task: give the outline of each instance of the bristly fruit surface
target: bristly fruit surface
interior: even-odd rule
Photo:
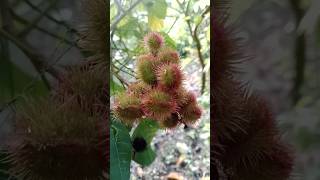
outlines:
[[[156,67],[156,61],[154,56],[149,54],[147,55],[142,55],[138,57],[137,68],[137,74],[139,79],[140,79],[147,84],[152,85],[156,83],[156,75],[155,71]]]
[[[180,60],[178,52],[169,48],[168,48],[161,50],[158,55],[159,57],[159,61],[162,63],[172,63],[179,64],[179,60]]]
[[[115,105],[114,112],[117,117],[124,123],[130,125],[132,125],[137,119],[142,117],[143,116],[143,112],[141,106],[141,102],[140,98],[132,94],[130,94],[126,92],[127,93],[122,93],[116,96],[115,101]]]
[[[179,66],[176,64],[164,64],[157,69],[157,78],[159,87],[165,90],[176,90],[181,87],[183,78],[183,75],[181,71]]]
[[[155,55],[157,54],[159,50],[163,47],[164,43],[163,37],[158,33],[156,32],[151,32],[145,36],[144,41],[146,48],[150,50],[149,51]]]
[[[178,52],[165,46],[163,37],[158,32],[151,32],[144,37],[145,50],[146,50],[145,54],[140,54],[137,59],[136,69],[138,81],[133,83],[129,84],[127,91],[116,97],[113,110],[118,117],[125,123],[130,123],[139,122],[142,116],[144,118],[149,118],[158,121],[162,127],[170,129],[177,127],[181,123],[193,123],[200,119],[201,114],[201,110],[196,101],[195,95],[191,92],[188,92],[183,85],[184,76],[180,66],[180,61]],[[179,110],[184,110],[185,118],[186,122],[182,122],[182,117]],[[188,105],[193,103],[193,106]]]
[[[143,100],[143,108],[146,114],[147,115],[152,117],[157,120],[163,120],[171,116],[171,114],[177,111],[177,104],[176,102],[171,95],[166,92],[163,91],[158,89],[153,89],[147,94],[146,95]]]

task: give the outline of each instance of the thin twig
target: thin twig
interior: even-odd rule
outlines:
[[[176,17],[175,21],[174,22],[170,28],[167,32],[167,34],[169,34],[173,27],[176,23],[179,18],[180,17]]]
[[[121,69],[115,65],[112,66],[116,67],[114,68],[118,70],[117,71],[116,73],[119,73],[120,71],[129,75],[135,78],[137,77],[133,74],[122,69]],[[118,60],[117,62],[121,65],[121,64]],[[130,68],[130,70],[131,70],[131,69]]]
[[[143,1],[141,0],[137,0],[136,2],[132,4],[132,6],[128,8],[129,9],[123,11],[123,13],[119,14],[120,15],[116,17],[115,21],[111,24],[110,29],[111,33],[111,37],[112,37],[117,26],[120,21],[133,9],[141,2]]]
[[[44,11],[39,8],[28,0],[24,0],[26,3],[27,4],[36,11],[41,14],[43,13],[45,17],[59,25],[61,25],[67,29],[69,31],[76,34],[77,35],[79,35],[79,32],[75,29],[70,27],[66,22],[57,20],[57,19],[51,16],[51,15]]]
[[[50,11],[55,6],[58,1],[56,0],[52,2],[51,2],[49,6],[43,11],[39,14],[39,16],[35,18],[32,22],[28,23],[28,26],[20,33],[19,34],[20,38],[21,37],[29,33],[40,21],[45,15],[47,11]]]
[[[187,24],[190,34],[195,42],[197,50],[197,52],[200,64],[202,68],[202,79],[201,94],[203,94],[206,86],[206,74],[204,71],[205,65],[204,58],[202,54],[201,49],[202,49],[200,40],[198,36],[198,29],[204,18],[206,14],[210,12],[210,7],[207,7],[203,13],[201,15],[201,19],[199,23],[195,26],[194,30],[193,30],[190,19],[186,19]],[[176,0],[180,7],[184,12],[185,16],[187,17],[189,16],[189,12],[190,0],[188,2],[186,9],[184,10],[183,4],[178,1],[180,0]]]
[[[49,90],[51,87],[49,82],[45,76],[44,71],[43,73],[42,67],[44,67],[44,63],[42,60],[45,58],[39,54],[35,53],[30,47],[32,47],[25,42],[19,39],[18,39],[3,29],[0,29],[0,35],[6,38],[12,42],[19,48],[23,51],[25,55],[29,58],[31,62],[37,71],[41,76],[41,78]],[[51,69],[50,68],[50,72],[54,72],[56,71],[51,71],[53,69]],[[52,73],[53,75],[56,73]]]
[[[297,34],[296,37],[294,51],[296,57],[295,69],[295,73],[294,84],[292,90],[293,105],[296,105],[297,103],[301,98],[302,97],[301,88],[303,86],[305,78],[305,73],[306,57],[306,46],[305,48],[306,41],[305,32],[300,33],[302,34]],[[290,0],[295,16],[296,24],[297,28],[299,24],[303,17],[305,12],[304,12],[303,8],[300,7],[300,0]]]
[[[65,38],[55,34],[37,25],[33,25],[35,26],[33,27],[41,32],[46,34],[52,37],[69,45],[71,45],[77,47],[79,46],[76,43],[69,40]],[[24,18],[18,15],[12,10],[10,11],[14,19],[15,19],[21,23],[26,25],[30,24],[30,22]],[[21,34],[20,32],[19,34]]]
[[[121,2],[118,1],[120,0],[114,0],[114,1],[116,5],[118,10],[118,14],[122,13],[124,11],[122,7]]]
[[[129,84],[117,73],[115,73],[113,68],[116,66],[112,65],[111,71],[114,76],[121,82],[123,87],[125,88],[128,87]]]

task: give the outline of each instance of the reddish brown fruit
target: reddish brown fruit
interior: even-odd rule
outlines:
[[[147,116],[149,116],[157,120],[164,120],[169,117],[171,116],[171,114],[177,111],[177,104],[171,95],[165,92],[158,89],[153,89],[147,94],[146,95],[143,100],[143,108]]]
[[[115,100],[115,105],[114,110],[113,110],[115,114],[123,123],[131,125],[139,118],[140,118],[143,116],[143,112],[141,106],[141,99],[131,94],[126,93],[122,93],[118,95]]]
[[[180,115],[177,113],[172,113],[170,117],[162,121],[161,121],[160,125],[165,128],[172,129],[178,126],[180,122]]]
[[[183,78],[183,75],[181,71],[179,66],[175,64],[164,64],[157,69],[157,76],[158,84],[161,89],[168,90],[176,90],[181,87]]]
[[[148,34],[144,37],[144,42],[146,47],[151,53],[156,54],[157,54],[157,53],[162,47],[164,43],[163,37],[158,33],[156,32],[152,32]]]
[[[178,52],[168,48],[166,49],[165,49],[159,52],[158,56],[159,58],[159,62],[163,64],[164,63],[172,63],[179,64],[179,58],[180,60]]]

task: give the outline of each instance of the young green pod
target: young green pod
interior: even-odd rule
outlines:
[[[136,120],[140,118],[144,115],[142,110],[141,107],[141,102],[140,98],[132,94],[125,92],[126,93],[121,93],[115,97],[115,106],[113,110],[115,115],[124,123],[130,125],[132,125]]]
[[[151,32],[144,37],[144,42],[147,49],[153,54],[157,54],[158,52],[162,47],[164,43],[163,37],[158,33],[156,32]]]
[[[154,56],[149,54],[150,55],[142,55],[138,57],[137,68],[137,74],[138,78],[142,80],[145,83],[151,85],[155,84],[157,79],[156,78],[155,65],[156,67],[156,61]]]

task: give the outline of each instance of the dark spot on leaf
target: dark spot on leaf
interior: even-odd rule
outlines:
[[[133,141],[132,146],[133,144],[133,147],[136,152],[140,152],[145,150],[147,146],[147,143],[145,139],[141,137],[136,137]]]

